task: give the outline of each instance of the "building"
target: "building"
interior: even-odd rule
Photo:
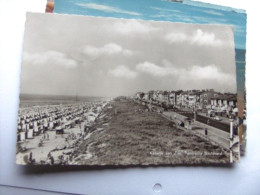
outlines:
[[[174,106],[176,103],[176,96],[175,91],[170,91],[169,94],[169,104]]]
[[[168,91],[161,91],[159,92],[158,93],[158,100],[160,103],[164,103],[168,104],[169,102],[169,95]]]
[[[205,108],[211,107],[211,99],[214,98],[218,97],[219,93],[216,92],[212,89],[208,90],[203,90],[200,95],[200,104],[202,108],[203,109],[207,109]],[[217,105],[217,102],[215,102],[215,105]]]
[[[195,108],[200,109],[201,107],[200,100],[200,96],[202,92],[200,91],[191,91],[190,93],[189,91],[188,98],[188,107],[191,108]]]
[[[154,97],[155,91],[151,90],[152,91],[148,91],[148,95],[149,101],[154,101]]]
[[[222,112],[226,111],[227,112],[231,111],[235,108],[237,107],[237,98],[236,94],[218,94],[218,96],[216,97],[211,98],[211,105],[212,109],[213,109],[218,112],[222,111]]]
[[[175,93],[175,105],[179,106],[183,106],[182,105],[183,94],[182,96],[183,91],[181,90],[177,91]]]

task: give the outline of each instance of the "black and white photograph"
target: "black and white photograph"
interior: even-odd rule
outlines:
[[[134,19],[123,19],[68,15],[28,13],[25,28],[21,71],[20,100],[18,115],[16,155],[16,163],[23,165],[118,165],[123,166],[132,165],[136,166],[161,165],[183,165],[226,164],[239,161],[239,154],[237,93],[234,36],[233,27],[225,25],[209,25],[151,21],[146,21]]]

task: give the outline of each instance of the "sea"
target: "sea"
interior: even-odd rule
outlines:
[[[68,104],[87,103],[97,103],[102,102],[107,100],[109,98],[104,97],[84,96],[75,96],[55,95],[45,95],[27,94],[20,94],[20,102],[19,107],[22,108],[37,106],[55,105],[59,105],[63,104],[64,105]]]

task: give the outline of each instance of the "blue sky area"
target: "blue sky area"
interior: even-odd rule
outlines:
[[[216,5],[208,3],[196,1],[190,0],[183,0],[183,3],[186,4],[196,6],[208,8],[218,9],[226,11],[232,11],[240,13],[246,13],[245,10],[233,8],[232,7],[228,7],[219,5]]]

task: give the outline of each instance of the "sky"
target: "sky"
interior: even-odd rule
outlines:
[[[245,49],[246,43],[246,23],[247,17],[245,11],[226,7],[188,0],[184,0],[183,3],[178,3],[165,0],[55,0],[54,13],[67,14],[87,15],[96,16],[111,17],[132,19],[138,19],[160,21],[182,22],[187,23],[214,24],[221,24],[233,26],[235,34],[235,44],[236,48]]]
[[[211,88],[221,92],[236,92],[236,79],[235,58],[233,29],[229,26],[190,24],[136,20],[65,15],[28,13],[27,17],[24,44],[24,49],[22,66],[21,93],[32,94],[61,95],[99,96],[113,97],[123,95],[132,95],[137,92],[153,90],[204,89]]]
[[[220,9],[218,10],[233,11],[239,13],[244,13],[242,14],[246,13],[245,10],[239,9],[234,8],[225,6],[217,5],[203,2],[192,0],[182,0],[184,4],[188,4],[189,5],[203,7],[207,8]],[[168,0],[170,1],[172,0]]]
[[[195,1],[189,0],[183,0],[183,3],[178,3],[167,0],[55,0],[54,13],[65,14],[87,15],[92,16],[113,17],[117,18],[136,19],[159,21],[166,21],[188,23],[211,24],[216,24],[231,25],[234,29],[235,48],[237,49],[236,63],[237,83],[237,87],[238,93],[243,95],[245,90],[245,63],[246,35],[246,31],[247,15],[245,11],[228,7]]]

